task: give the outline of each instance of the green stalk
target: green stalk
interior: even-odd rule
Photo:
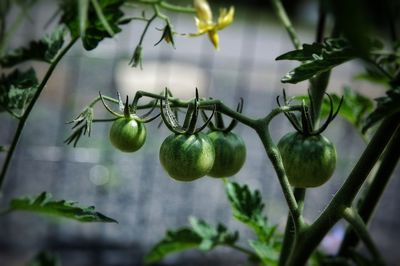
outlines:
[[[184,6],[168,3],[170,2],[159,0],[137,0],[139,1],[134,1],[132,2],[137,2],[143,4],[149,5],[158,6],[162,8],[173,12],[184,13],[196,13],[196,11],[193,7],[189,6]]]
[[[296,49],[301,49],[301,43],[293,26],[282,4],[280,0],[271,0],[272,6],[274,10],[274,12],[278,17],[280,21],[285,28],[293,44]]]
[[[257,258],[257,255],[253,252],[252,251],[240,246],[233,244],[224,244],[224,246],[231,248],[235,250],[243,253],[249,256],[250,257]]]
[[[298,236],[292,253],[288,260],[287,265],[305,265],[312,253],[317,247],[323,238],[337,221],[341,218],[341,214],[345,208],[350,207],[353,201],[372,168],[375,164],[393,135],[396,131],[396,138],[400,134],[396,129],[400,122],[400,114],[396,114],[386,118],[382,123],[364,151],[356,165],[345,182],[328,205],[315,222],[306,229],[300,232]]]
[[[259,136],[262,142],[266,152],[273,165],[275,171],[278,177],[278,180],[280,184],[285,198],[288,205],[291,217],[293,220],[293,222],[296,233],[300,232],[305,225],[303,219],[301,212],[302,208],[300,208],[297,202],[287,177],[283,164],[281,156],[277,147],[273,141],[271,137],[270,133],[268,129],[268,125],[275,116],[282,112],[295,111],[299,111],[302,106],[283,106],[283,107],[272,110],[271,113],[264,118],[260,120],[258,125],[255,129]]]
[[[182,13],[196,13],[196,10],[192,7],[187,7],[171,4],[165,1],[162,1],[159,3],[160,7],[161,7],[167,10]]]
[[[361,198],[357,206],[358,212],[364,223],[368,224],[381,197],[399,160],[400,154],[400,135],[397,131],[389,143],[381,159],[380,165],[362,199]],[[349,248],[357,246],[359,239],[354,231],[349,227],[346,232],[339,251],[339,255],[343,255],[346,256]],[[396,130],[400,131],[400,129]]]
[[[373,256],[375,265],[385,265],[384,261],[380,253],[372,239],[369,233],[366,225],[361,217],[358,213],[357,211],[352,208],[345,208],[342,215],[345,220],[348,221],[351,226],[360,238],[361,238],[372,255]]]
[[[290,254],[294,243],[295,237],[295,229],[293,221],[289,212],[287,219],[282,247],[279,259],[279,265],[281,266],[285,265],[286,261]],[[298,204],[301,214],[304,208],[304,201],[306,192],[306,188],[294,188],[293,192],[296,200]]]
[[[310,80],[310,95],[312,103],[311,117],[314,122],[313,126],[315,127],[318,126],[321,107],[324,95],[328,85],[330,74],[330,70],[321,74]],[[287,219],[281,253],[279,260],[279,265],[285,265],[286,261],[290,254],[296,237],[294,225],[289,213]],[[324,36],[324,32],[326,19],[326,13],[320,0],[319,5],[319,15],[317,28],[316,33],[316,42],[322,42]],[[304,206],[304,201],[306,189],[296,188],[294,190],[295,197],[299,205],[300,212],[302,213]],[[295,48],[299,49],[298,47]]]
[[[4,162],[0,176],[0,192],[2,187],[6,174],[14,152],[17,145],[26,122],[35,104],[48,81],[57,65],[62,58],[78,39],[78,36],[70,41],[68,45],[61,51],[51,64],[44,77],[42,81],[38,87],[33,97],[21,118],[20,119],[10,147],[6,156],[5,162]]]

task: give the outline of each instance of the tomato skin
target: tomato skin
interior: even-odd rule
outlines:
[[[278,148],[281,154],[284,167],[290,183],[293,186],[303,188],[320,186],[330,179],[335,169],[336,163],[336,151],[334,145],[325,137],[321,135],[311,136],[305,136],[297,132],[291,132],[282,137],[278,143]]]
[[[215,151],[211,141],[207,135],[201,132],[196,134],[172,134],[165,139],[160,148],[159,155],[161,164],[168,174],[174,179],[180,181],[192,181],[206,175],[213,166],[215,157]]]
[[[208,175],[212,177],[229,177],[234,175],[240,170],[244,163],[246,158],[246,147],[243,139],[239,136],[231,132],[211,131],[208,135],[212,142],[214,146],[215,150],[215,161],[213,166]]]
[[[114,147],[124,152],[132,152],[136,151],[141,148],[144,144],[146,139],[146,129],[143,123],[139,122],[134,119],[123,118],[119,118],[114,121],[111,127],[109,134],[109,138]]]

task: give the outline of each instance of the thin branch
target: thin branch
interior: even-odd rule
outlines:
[[[68,44],[58,55],[51,64],[46,73],[42,81],[38,87],[23,115],[19,121],[15,134],[8,152],[4,163],[2,169],[0,176],[0,190],[1,190],[6,174],[14,152],[19,140],[24,127],[25,123],[29,116],[40,95],[52,74],[54,70],[59,62],[74,44],[78,39],[78,37],[72,39]]]
[[[380,253],[372,239],[365,224],[363,220],[357,212],[352,208],[347,208],[343,211],[342,215],[345,220],[349,223],[358,235],[363,241],[373,257],[375,265],[385,265],[383,258]]]
[[[272,0],[271,2],[275,13],[285,28],[293,44],[296,49],[301,49],[301,43],[295,30],[280,0]]]

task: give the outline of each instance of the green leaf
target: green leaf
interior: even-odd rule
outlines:
[[[252,193],[249,189],[247,185],[240,186],[238,183],[226,181],[225,185],[225,189],[233,212],[233,216],[238,220],[247,225],[253,230],[261,241],[268,243],[272,241],[277,237],[275,234],[276,230],[276,226],[271,226],[268,222],[267,218],[263,214],[264,203],[263,205],[260,192],[256,190]]]
[[[16,110],[23,111],[29,103],[37,89],[38,85],[38,80],[37,80],[35,71],[31,68],[26,71],[22,72],[17,69],[7,75],[3,74],[0,78],[0,112],[4,111],[8,111],[12,112]]]
[[[65,28],[61,26],[56,28],[56,29],[51,35],[47,35],[43,38],[37,41],[31,41],[27,47],[19,48],[11,52],[0,59],[0,65],[4,67],[12,67],[22,62],[29,60],[36,60],[51,63],[59,51],[62,47],[64,42],[64,38]]]
[[[45,251],[42,251],[37,254],[32,259],[28,264],[28,266],[61,266],[61,263],[59,257],[49,252]]]
[[[0,152],[6,152],[7,150],[4,146],[0,146]]]
[[[96,211],[94,206],[86,207],[81,207],[77,205],[77,202],[62,200],[53,200],[51,194],[44,192],[39,195],[35,197],[31,197],[17,198],[12,200],[8,211],[27,211],[36,213],[40,213],[59,217],[72,219],[81,222],[112,222],[117,223],[117,221],[106,216]]]
[[[385,75],[381,72],[375,69],[370,68],[366,68],[365,72],[358,74],[354,77],[357,80],[364,80],[373,83],[381,85],[388,86],[390,81],[390,79]]]
[[[94,6],[92,0],[88,7],[79,0],[71,0],[69,1],[62,1],[61,6],[62,13],[61,22],[62,23],[66,24],[73,37],[81,37],[83,45],[86,50],[91,50],[97,47],[98,43],[105,38],[112,37],[113,33],[117,33],[122,30],[119,26],[122,22],[123,13],[121,10],[124,0],[100,0],[96,1]]]
[[[284,83],[297,83],[301,81],[307,80],[319,74],[330,70],[336,66],[355,58],[357,54],[345,39],[327,39],[321,44],[316,44],[316,43],[309,45],[304,44],[302,49],[288,52],[276,58],[276,60],[294,60],[301,61],[302,64],[286,74],[281,80]]]
[[[220,224],[218,224],[216,228],[211,226],[203,220],[192,217],[191,216],[190,221],[192,228],[182,228],[175,231],[167,231],[166,236],[151,249],[144,259],[146,264],[154,263],[159,261],[169,254],[189,249],[195,248],[204,251],[208,251],[219,245],[232,245],[237,241],[239,236],[237,232],[231,233],[227,231],[226,227]]]
[[[250,240],[249,243],[263,263],[265,263],[265,265],[273,266],[274,265],[278,265],[279,255],[279,250],[276,249],[272,246],[260,241]]]
[[[200,237],[192,230],[188,228],[182,228],[175,231],[167,231],[166,236],[151,249],[149,253],[145,256],[144,260],[146,264],[149,264],[157,262],[161,260],[166,256],[172,253],[194,248],[198,247],[202,241],[201,237]]]
[[[235,243],[238,239],[238,233],[236,232],[232,233],[228,232],[226,227],[222,224],[218,224],[216,228],[212,227],[203,220],[194,217],[190,217],[190,223],[195,233],[203,239],[199,246],[199,249],[206,251],[210,250],[216,246],[222,244],[231,245]]]
[[[391,89],[386,92],[386,96],[375,99],[377,105],[375,109],[367,118],[363,127],[363,132],[365,132],[371,127],[386,117],[396,113],[400,112],[400,86]]]

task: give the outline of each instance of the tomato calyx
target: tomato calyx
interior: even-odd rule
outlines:
[[[203,130],[209,123],[214,115],[216,110],[216,104],[212,105],[213,109],[209,118],[204,114],[207,118],[204,124],[198,128],[196,128],[197,121],[200,107],[200,100],[197,88],[196,87],[195,97],[188,105],[186,114],[183,125],[181,126],[176,116],[172,110],[169,103],[168,96],[168,89],[165,90],[165,98],[160,100],[160,107],[161,111],[160,113],[163,120],[168,129],[169,129],[176,134],[186,134],[191,135],[196,134]]]
[[[124,118],[130,120],[134,120],[140,123],[147,123],[152,121],[159,117],[162,114],[160,113],[152,117],[149,117],[151,114],[155,109],[158,101],[155,101],[155,102],[148,112],[147,112],[141,116],[139,116],[136,112],[136,106],[137,102],[134,101],[130,106],[129,102],[129,98],[127,94],[125,103],[122,102],[121,98],[119,93],[118,92],[119,104],[119,109],[124,113],[119,113],[114,111],[106,104],[102,94],[99,92],[100,99],[102,103],[106,110],[116,117],[115,120],[119,118]]]
[[[331,95],[325,92],[325,94],[328,98],[330,104],[330,108],[328,116],[324,123],[319,128],[315,129],[315,123],[313,115],[314,111],[314,103],[309,90],[308,90],[309,106],[307,105],[303,99],[301,106],[300,117],[295,115],[293,112],[286,112],[284,113],[287,118],[292,125],[301,135],[306,136],[316,136],[321,134],[335,118],[339,112],[343,101],[343,96],[342,96],[338,105],[336,111],[334,111],[333,101]],[[293,98],[288,100],[286,94],[285,90],[283,90],[283,106],[289,106]],[[282,107],[280,100],[280,95],[278,95],[276,99],[278,106]]]
[[[208,126],[211,130],[212,131],[221,131],[224,133],[228,133],[232,131],[236,126],[238,122],[236,119],[232,119],[229,125],[227,126],[226,127],[221,113],[217,111],[215,112],[214,118],[215,124],[211,121],[209,121]],[[238,113],[242,113],[244,100],[241,96],[239,103],[238,102],[236,110]],[[202,111],[202,116],[205,121],[207,120],[207,117],[204,111]]]

